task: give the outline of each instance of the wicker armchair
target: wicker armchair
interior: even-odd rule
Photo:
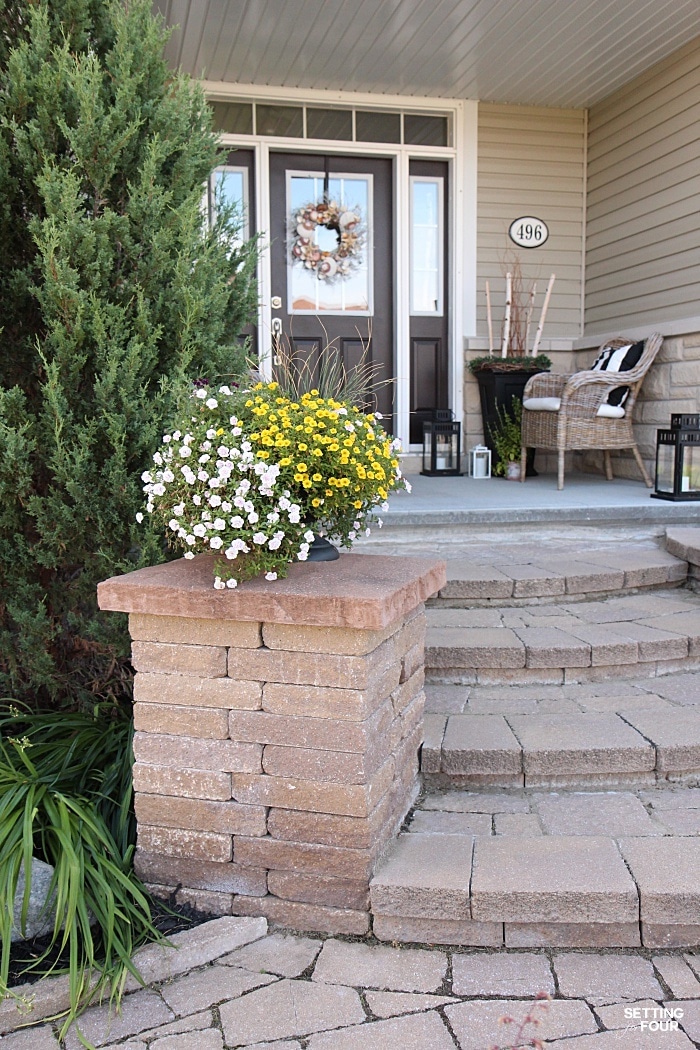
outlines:
[[[613,480],[610,451],[616,449],[631,449],[648,488],[652,485],[634,438],[632,426],[632,411],[642,382],[662,343],[662,336],[655,332],[646,341],[641,358],[634,368],[626,372],[584,371],[568,375],[538,373],[529,380],[524,390],[523,401],[534,398],[559,399],[559,406],[550,400],[547,411],[539,408],[522,411],[522,458],[521,481],[525,480],[526,451],[529,447],[556,450],[558,454],[558,490],[563,489],[565,453],[571,450],[599,449],[604,452],[606,479]],[[606,412],[608,395],[613,388],[629,386],[629,394],[624,403],[624,412],[619,419],[598,415],[601,405]],[[617,347],[628,344],[631,340],[617,339],[603,345]]]

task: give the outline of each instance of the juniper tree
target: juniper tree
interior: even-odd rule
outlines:
[[[188,379],[230,376],[240,356],[234,346],[254,307],[256,246],[235,240],[235,217],[223,207],[209,230],[201,208],[203,187],[219,159],[208,107],[199,86],[168,68],[162,56],[165,32],[145,0],[0,0],[0,555],[0,694],[40,703],[72,703],[118,695],[128,687],[126,618],[97,612],[95,590],[100,579],[165,558],[160,537],[134,521],[142,500],[141,477]]]

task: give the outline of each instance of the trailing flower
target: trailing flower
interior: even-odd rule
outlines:
[[[324,532],[348,548],[362,531],[369,535],[369,526],[393,489],[409,487],[398,466],[399,443],[386,435],[376,414],[368,415],[346,403],[320,396],[315,389],[294,400],[281,394],[277,383],[259,383],[249,392],[232,391],[224,385],[215,393],[203,387],[194,391],[187,421],[163,438],[163,448],[154,454],[154,467],[142,475],[147,500],[146,509],[164,524],[170,543],[191,560],[197,552],[218,554],[214,587],[222,589],[262,574],[269,580],[286,575],[289,562],[306,560],[315,532]]]

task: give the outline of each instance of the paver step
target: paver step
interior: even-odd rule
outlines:
[[[521,682],[559,683],[585,681],[636,674],[652,676],[682,667],[700,666],[700,595],[689,590],[668,590],[577,602],[562,602],[541,606],[489,608],[452,608],[434,607],[427,609],[426,672],[430,682],[495,684]]]
[[[396,840],[374,874],[371,889],[374,934],[381,940],[509,947],[688,947],[700,944],[700,788],[657,788],[615,792],[454,791],[428,794],[413,813],[407,830]]]
[[[598,596],[677,586],[687,581],[688,563],[676,555],[657,548],[648,549],[609,544],[607,549],[549,549],[530,543],[477,551],[463,557],[447,553],[447,582],[430,604],[442,607],[521,605],[557,601],[563,598],[570,602],[583,600],[592,595]]]
[[[588,785],[609,786],[670,781],[693,783],[700,781],[700,672],[688,672],[651,679],[632,679],[564,686],[510,686],[504,687],[427,685],[421,772],[434,783],[450,781],[462,785],[537,786]]]

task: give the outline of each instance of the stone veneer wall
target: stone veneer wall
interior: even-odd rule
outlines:
[[[135,572],[99,585],[100,608],[128,611],[135,677],[135,803],[138,826],[136,872],[159,895],[172,893],[214,914],[260,915],[292,927],[333,933],[364,934],[369,928],[369,881],[380,853],[399,828],[416,794],[424,699],[424,600],[445,583],[444,564],[416,559],[345,555],[336,563],[292,566],[289,579],[270,584],[255,580],[234,592],[213,591],[211,561],[207,556]]]

